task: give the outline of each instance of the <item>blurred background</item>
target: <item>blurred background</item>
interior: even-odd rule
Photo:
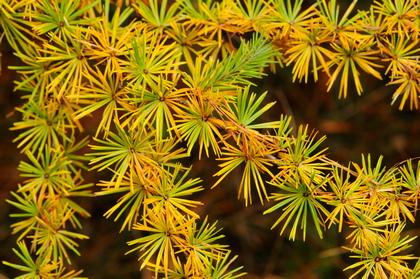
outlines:
[[[328,147],[328,156],[346,166],[350,160],[359,163],[362,154],[371,154],[374,161],[383,154],[385,166],[390,167],[406,159],[420,156],[420,111],[399,111],[397,105],[390,105],[394,87],[384,86],[387,82],[364,76],[364,93],[359,97],[354,90],[346,99],[338,99],[336,89],[326,92],[326,78],[322,78],[316,83],[301,84],[293,82],[290,66],[257,81],[255,92],[269,92],[266,102],[277,102],[263,121],[279,120],[280,114],[292,115],[293,119],[292,125],[308,124],[310,128],[319,131],[318,136],[327,135],[322,147]],[[352,261],[342,246],[346,244],[345,233],[338,234],[336,226],[325,232],[324,239],[320,239],[311,226],[305,243],[299,236],[295,241],[289,241],[287,232],[280,237],[278,228],[270,229],[278,216],[275,212],[264,217],[261,213],[271,205],[254,203],[246,208],[243,201],[237,199],[237,190],[240,180],[240,172],[233,173],[221,184],[213,189],[209,189],[216,180],[211,176],[219,170],[214,158],[206,159],[191,158],[186,164],[193,164],[193,175],[202,178],[205,190],[194,197],[205,204],[196,211],[203,217],[208,215],[210,220],[215,221],[226,237],[220,241],[231,246],[233,255],[240,255],[233,265],[243,266],[248,279],[277,278],[307,279],[318,278],[348,278],[352,272],[342,272]],[[81,257],[74,256],[74,268],[85,270],[82,275],[93,279],[106,278],[152,278],[147,271],[138,272],[139,264],[135,253],[124,255],[129,249],[126,242],[136,237],[136,232],[119,232],[121,223],[102,217],[118,197],[110,196],[77,200],[93,216],[83,221],[82,233],[90,236],[89,240],[80,241]],[[16,247],[16,236],[12,235],[10,227],[13,221],[8,215],[17,211],[4,201],[11,198],[10,191],[15,191],[22,180],[16,167],[23,158],[13,141],[18,132],[8,130],[15,121],[19,121],[20,116],[13,108],[23,103],[18,92],[13,92],[13,82],[17,77],[14,71],[8,70],[6,66],[19,64],[4,39],[2,43],[2,61],[0,83],[0,259],[15,263],[21,263],[11,249]],[[15,278],[20,273],[0,264],[0,278]],[[409,223],[405,233],[411,235],[420,235],[420,221],[415,225]],[[94,182],[99,180],[97,172],[85,173],[85,182]],[[411,251],[420,251],[419,241],[415,241]],[[95,121],[91,119],[85,125],[93,125]]]

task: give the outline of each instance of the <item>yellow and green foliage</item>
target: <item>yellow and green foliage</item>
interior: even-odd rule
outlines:
[[[342,165],[328,158],[322,146],[324,139],[304,126],[292,131],[289,116],[281,115],[269,122],[260,121],[274,104],[263,102],[267,94],[253,93],[256,78],[263,78],[268,70],[275,71],[286,65],[292,67],[293,81],[326,80],[325,91],[338,87],[339,97],[346,97],[354,87],[357,94],[363,93],[362,75],[378,79],[386,78],[395,90],[390,103],[399,103],[399,108],[417,109],[420,89],[419,59],[420,3],[416,0],[378,0],[368,10],[356,11],[356,0],[341,13],[335,0],[319,0],[311,4],[289,0],[196,0],[117,0],[0,0],[0,22],[2,38],[8,42],[22,63],[11,68],[20,75],[15,88],[22,93],[21,118],[11,129],[21,133],[15,140],[26,159],[18,165],[23,180],[8,202],[15,207],[13,233],[19,234],[16,252],[22,263],[3,263],[23,272],[19,278],[80,278],[81,271],[71,270],[71,257],[79,254],[78,243],[89,237],[77,232],[81,225],[79,217],[89,217],[89,213],[74,201],[74,197],[112,195],[119,197],[104,216],[114,218],[122,230],[140,230],[142,234],[128,242],[127,253],[139,252],[140,269],[151,269],[156,278],[238,278],[244,269],[230,267],[234,259],[228,246],[217,243],[222,237],[215,221],[198,215],[195,209],[203,203],[194,199],[195,193],[210,187],[221,186],[233,171],[242,171],[238,195],[250,207],[256,192],[260,202],[270,204],[264,213],[279,215],[273,227],[280,226],[280,235],[287,231],[291,240],[301,233],[304,240],[310,226],[322,239],[325,229],[348,227],[350,232],[348,249],[357,261],[347,268],[353,270],[353,277],[374,278],[417,278],[420,274],[420,260],[408,250],[414,237],[402,233],[406,222],[414,222],[420,194],[420,165],[410,159],[389,169],[365,155],[359,164]],[[220,166],[214,186],[193,177],[184,159],[198,153],[199,159],[214,158]],[[82,169],[108,173],[107,180],[97,181],[96,186],[84,182]],[[83,118],[97,115],[96,131],[84,131]]]

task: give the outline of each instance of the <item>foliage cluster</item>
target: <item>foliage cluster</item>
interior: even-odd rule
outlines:
[[[351,229],[349,250],[358,261],[347,268],[364,278],[417,278],[420,273],[420,261],[413,267],[408,263],[419,258],[407,252],[413,238],[402,234],[406,221],[414,222],[420,194],[420,165],[410,160],[388,169],[366,155],[360,162],[344,166],[327,158],[321,145],[325,137],[319,137],[304,125],[293,131],[290,127],[290,117],[282,116],[272,122],[261,122],[260,118],[274,105],[263,101],[267,93],[259,95],[252,92],[253,79],[263,77],[265,68],[276,71],[279,65],[293,65],[293,80],[306,81],[311,77],[316,82],[321,74],[327,76],[326,90],[339,86],[339,97],[346,97],[353,87],[359,95],[363,90],[362,73],[380,79],[387,77],[390,85],[397,87],[391,101],[417,109],[420,77],[418,64],[420,16],[419,2],[414,0],[376,0],[368,11],[354,11],[356,0],[341,14],[335,0],[320,0],[306,8],[302,0],[184,1],[151,0],[145,1],[53,0],[0,0],[0,24],[3,36],[13,48],[23,65],[11,67],[22,76],[16,83],[16,90],[23,92],[24,105],[16,109],[23,115],[11,130],[21,131],[15,141],[27,159],[18,166],[25,179],[8,202],[18,208],[12,233],[19,233],[17,253],[23,264],[3,263],[24,272],[19,278],[79,278],[80,271],[69,270],[72,254],[78,254],[78,241],[89,237],[75,231],[80,227],[79,217],[88,217],[89,213],[73,200],[77,196],[114,195],[119,199],[105,214],[107,218],[113,216],[123,230],[140,230],[142,234],[127,244],[132,247],[128,252],[140,251],[140,268],[151,268],[157,278],[236,278],[241,276],[240,269],[229,268],[233,260],[227,247],[217,243],[222,236],[216,225],[194,211],[201,203],[191,197],[203,189],[200,178],[190,178],[190,168],[181,164],[182,159],[198,152],[198,156],[215,156],[221,170],[214,174],[219,179],[213,186],[221,185],[235,169],[242,172],[238,195],[249,206],[256,192],[261,203],[270,201],[271,207],[264,212],[280,215],[274,225],[294,240],[299,231],[305,237],[308,226],[313,225],[321,238],[325,229],[335,227],[341,232],[344,225]],[[101,115],[88,154],[80,156],[80,152],[89,142],[89,135],[80,141],[79,134],[87,134],[80,120],[92,114]],[[92,185],[83,181],[82,170],[87,169],[86,160],[93,171],[108,172],[110,178],[97,183],[98,188],[92,195]]]

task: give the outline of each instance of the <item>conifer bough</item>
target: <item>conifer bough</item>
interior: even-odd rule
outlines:
[[[420,276],[420,260],[408,250],[415,237],[402,235],[406,222],[414,222],[420,194],[420,164],[410,159],[390,168],[383,167],[381,158],[375,163],[368,154],[360,162],[344,166],[327,158],[321,146],[324,139],[302,126],[292,132],[288,115],[270,122],[259,121],[274,104],[261,105],[267,93],[252,93],[255,78],[263,78],[266,70],[278,71],[278,65],[292,66],[293,81],[318,81],[320,75],[327,77],[326,90],[338,87],[339,97],[346,97],[353,85],[358,95],[364,91],[360,75],[380,79],[387,77],[389,85],[395,88],[391,103],[399,103],[399,108],[418,109],[419,85],[419,50],[420,6],[417,0],[376,0],[367,11],[356,11],[356,0],[341,14],[335,0],[319,0],[311,5],[304,5],[303,0],[184,1],[150,0],[143,1],[43,0],[0,0],[1,37],[8,42],[22,63],[11,68],[17,72],[16,88],[22,95],[21,118],[11,129],[20,133],[15,140],[26,159],[17,167],[24,179],[7,201],[15,207],[13,233],[19,235],[15,252],[21,263],[2,262],[22,272],[18,278],[80,278],[81,271],[71,270],[71,258],[79,254],[78,242],[89,237],[78,232],[81,228],[80,217],[89,217],[89,213],[75,202],[75,198],[107,195],[120,196],[104,216],[113,217],[122,230],[140,230],[142,235],[128,242],[128,252],[139,252],[140,269],[151,269],[156,278],[237,278],[245,274],[242,269],[230,267],[234,259],[228,246],[220,244],[221,234],[215,223],[194,210],[203,203],[193,199],[193,194],[204,190],[201,179],[190,176],[191,167],[181,164],[183,158],[192,156],[197,149],[199,158],[215,156],[221,169],[215,174],[219,187],[234,170],[242,171],[238,195],[249,206],[256,193],[261,203],[269,202],[269,208],[264,212],[279,215],[274,226],[294,240],[299,232],[305,238],[308,226],[314,226],[321,239],[325,230],[337,227],[339,232],[349,232],[347,248],[356,262],[346,268],[353,270],[352,278],[416,278]],[[108,173],[108,179],[95,182],[97,187],[83,181],[83,169]],[[97,114],[95,131],[89,134],[81,119]],[[91,151],[83,155],[87,144]]]

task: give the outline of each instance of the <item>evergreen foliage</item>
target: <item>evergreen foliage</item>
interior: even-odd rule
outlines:
[[[221,169],[213,175],[219,178],[212,187],[223,184],[234,170],[243,171],[238,194],[248,207],[253,203],[252,196],[256,193],[260,202],[271,206],[263,213],[279,215],[272,228],[280,226],[280,234],[288,233],[290,239],[306,235],[312,225],[321,239],[326,229],[349,227],[351,245],[347,248],[358,261],[347,268],[355,271],[352,277],[375,278],[419,278],[420,272],[419,255],[411,255],[408,249],[415,236],[405,236],[404,229],[406,222],[414,222],[420,196],[420,164],[410,159],[390,168],[383,166],[381,158],[375,163],[369,155],[362,155],[361,163],[351,163],[345,166],[328,158],[322,146],[325,138],[303,125],[292,132],[289,116],[282,115],[268,123],[260,121],[274,103],[263,104],[267,93],[252,93],[256,78],[264,78],[266,70],[279,71],[279,66],[292,65],[293,81],[307,82],[310,77],[317,81],[322,74],[327,77],[326,89],[339,88],[339,97],[347,97],[353,85],[359,96],[363,91],[362,74],[377,79],[387,78],[395,90],[391,103],[399,103],[399,108],[417,109],[420,89],[419,59],[420,3],[415,0],[376,0],[368,11],[355,11],[356,0],[341,14],[335,0],[319,0],[311,6],[303,6],[303,0],[245,0],[241,1],[183,0],[110,1],[88,0],[0,0],[0,24],[3,37],[14,50],[23,65],[10,67],[20,73],[15,88],[22,93],[21,118],[11,129],[21,132],[15,140],[26,159],[20,163],[19,170],[24,178],[8,202],[15,207],[13,233],[20,233],[15,252],[22,263],[2,262],[22,272],[21,278],[80,278],[81,271],[71,270],[71,257],[79,255],[78,242],[89,237],[78,232],[81,217],[89,217],[89,213],[73,200],[78,196],[89,197],[107,195],[120,196],[104,215],[113,217],[122,230],[139,230],[141,235],[128,242],[127,253],[140,252],[140,269],[151,269],[156,278],[238,278],[245,274],[242,268],[230,268],[235,259],[228,247],[218,242],[223,236],[215,222],[193,211],[201,202],[193,199],[195,193],[204,190],[202,180],[190,176],[190,166],[183,165],[182,160],[197,151],[200,157],[215,157]],[[82,169],[108,173],[108,180],[97,181],[96,187],[83,181]],[[93,114],[101,116],[92,137],[85,130],[81,120]],[[87,146],[92,150],[85,154],[79,153]],[[80,141],[79,133],[87,136]]]

